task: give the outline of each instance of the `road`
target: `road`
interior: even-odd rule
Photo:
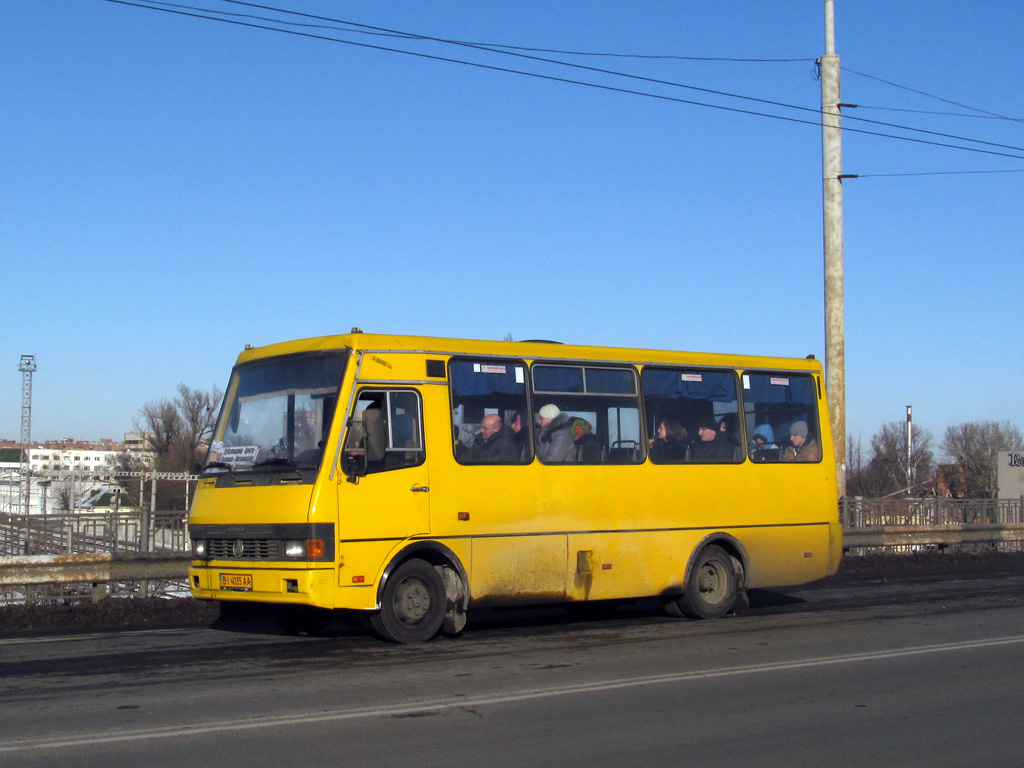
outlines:
[[[1024,718],[1024,575],[996,578],[902,580],[752,592],[750,610],[713,623],[669,619],[649,605],[621,607],[609,615],[579,618],[558,610],[477,614],[462,637],[415,646],[386,645],[360,630],[334,627],[325,638],[286,637],[259,620],[205,629],[147,631],[0,640],[0,765],[35,766],[189,765],[420,766],[739,766],[780,765],[1019,766],[1024,762],[1020,725]]]

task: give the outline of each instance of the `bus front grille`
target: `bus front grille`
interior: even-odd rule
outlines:
[[[259,559],[275,559],[279,557],[281,550],[280,541],[272,539],[210,539],[207,543],[208,558],[222,560],[240,559],[244,560]]]

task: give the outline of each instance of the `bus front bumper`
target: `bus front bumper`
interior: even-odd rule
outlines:
[[[335,568],[324,568],[268,567],[262,563],[257,567],[232,562],[229,566],[194,562],[187,572],[191,595],[197,599],[208,599],[309,605],[325,608],[336,607],[330,602],[334,592]]]

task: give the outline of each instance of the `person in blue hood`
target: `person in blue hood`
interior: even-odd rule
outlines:
[[[750,447],[750,453],[752,458],[756,460],[765,460],[774,452],[779,450],[779,446],[774,441],[774,433],[770,424],[765,423],[756,426],[751,434]]]

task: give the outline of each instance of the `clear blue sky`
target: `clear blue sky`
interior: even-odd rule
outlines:
[[[0,5],[0,255],[3,265],[4,324],[0,340],[0,438],[20,437],[21,354],[35,354],[33,439],[122,437],[145,402],[173,395],[177,384],[221,388],[241,347],[362,328],[367,331],[489,338],[553,338],[565,342],[824,357],[820,127],[574,85],[92,0],[4,0]],[[1021,314],[1024,152],[846,121],[845,125],[1004,152],[1004,157],[853,133],[844,137],[844,172],[866,176],[845,182],[847,408],[849,432],[865,439],[913,403],[916,423],[941,436],[947,425],[973,420],[1024,420]],[[458,1],[268,0],[267,5],[431,37],[573,51],[799,61],[763,63],[539,55],[816,110],[821,104],[813,60],[824,52],[823,1],[743,2]],[[1018,2],[836,0],[836,47],[842,61],[845,114],[1024,148],[1024,12]],[[292,30],[813,121],[816,114],[437,43],[293,26]],[[234,13],[271,14],[217,0],[190,0],[193,6]],[[1017,120],[1000,120],[914,92],[918,91]],[[889,109],[963,113],[962,118]],[[956,175],[873,176],[971,171]]]

